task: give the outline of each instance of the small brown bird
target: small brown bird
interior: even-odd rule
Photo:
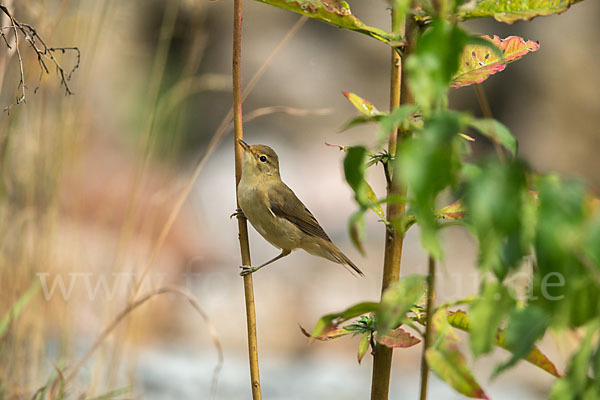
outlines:
[[[243,141],[238,140],[244,151],[242,176],[238,186],[238,202],[243,213],[258,232],[272,245],[282,250],[281,254],[257,267],[242,266],[241,276],[250,274],[265,266],[290,254],[292,250],[300,248],[315,256],[319,256],[340,264],[348,266],[358,274],[364,276],[360,269],[334,245],[328,236],[312,214],[280,177],[278,157],[274,150],[264,145],[249,145]]]

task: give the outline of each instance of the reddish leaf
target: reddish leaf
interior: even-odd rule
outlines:
[[[523,359],[556,377],[560,377],[563,375],[550,360],[540,351],[538,347],[534,347],[527,357]],[[460,310],[448,313],[448,322],[454,327],[466,332],[471,332],[471,326],[469,318],[465,311]],[[500,347],[506,349],[503,331],[499,331],[496,340],[496,344]]]
[[[452,85],[457,88],[481,82],[485,80],[490,76],[505,69],[506,65],[521,58],[530,52],[538,51],[540,43],[532,41],[525,41],[522,37],[512,36],[502,39],[495,35],[491,38],[487,36],[483,38],[489,41],[494,45],[499,48],[503,55],[503,58],[498,57],[490,48],[482,45],[469,45],[465,46],[461,57],[458,71],[454,77]]]
[[[309,337],[313,339],[320,337],[333,329],[337,329],[337,326],[343,322],[367,313],[376,312],[379,303],[369,302],[363,302],[354,305],[340,312],[336,313],[328,314],[320,318]]]
[[[519,20],[530,20],[535,17],[540,16],[544,16],[561,13],[569,9],[571,5],[582,0],[477,0],[474,6],[472,2],[468,2],[463,9],[459,11],[458,16],[462,20],[475,18],[492,17],[498,21],[511,24]]]
[[[435,214],[437,218],[447,220],[459,220],[463,219],[466,211],[464,206],[462,200],[458,200],[451,204],[436,211]]]
[[[333,327],[330,329],[325,331],[316,337],[311,336],[311,334],[301,326],[299,325],[301,332],[307,337],[314,340],[315,339],[323,341],[326,341],[340,337],[350,334],[353,331],[349,331],[344,328],[337,328]]]
[[[387,334],[381,335],[378,339],[378,343],[386,346],[392,348],[406,348],[411,347],[421,342],[421,340],[415,337],[406,331],[401,328],[397,328],[388,332]]]
[[[370,102],[353,93],[346,91],[342,91],[343,95],[347,98],[360,113],[364,115],[369,117],[378,115],[382,115],[375,106]]]

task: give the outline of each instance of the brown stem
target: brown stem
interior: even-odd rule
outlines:
[[[379,344],[375,348],[372,376],[371,400],[384,400],[388,398],[393,349]],[[385,245],[384,266],[382,282],[382,294],[390,284],[399,280],[404,233],[393,229],[386,229],[385,238]],[[392,49],[390,96],[390,112],[401,104],[402,68],[402,59],[396,50]],[[387,191],[388,196],[406,197],[406,188],[396,174],[392,175],[393,168],[390,168]],[[387,220],[391,221],[404,213],[405,203],[387,203]],[[404,34],[405,28],[404,16],[399,15],[398,11],[393,7],[392,12],[392,28],[394,32]],[[400,147],[398,142],[403,138],[398,135],[398,130],[394,129],[389,139],[388,148],[389,153],[398,156],[397,151]],[[406,101],[407,96],[402,96],[402,100]]]
[[[431,343],[431,322],[433,306],[435,285],[435,261],[433,257],[429,255],[428,266],[428,285],[426,309],[425,336],[423,346],[421,364],[420,400],[427,400],[427,394],[429,370],[428,364],[426,358],[426,352]]]
[[[477,98],[479,104],[484,117],[488,119],[493,119],[493,115],[488,101],[484,91],[481,85],[478,83],[473,85]],[[501,162],[504,163],[505,161],[505,157],[500,143],[495,132],[492,129],[492,141],[495,150]]]
[[[242,0],[234,0],[233,65],[233,80],[234,138],[235,160],[236,190],[241,178],[242,168],[242,148],[238,143],[238,139],[243,139],[242,112],[241,69],[242,20]],[[257,336],[255,307],[252,275],[245,275],[244,280],[244,286],[246,309],[249,358],[252,395],[254,400],[261,399],[259,368],[258,359]],[[248,237],[247,220],[240,212],[238,219],[239,238],[242,264],[247,266],[251,265]]]

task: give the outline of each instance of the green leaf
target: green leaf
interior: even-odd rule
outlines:
[[[458,337],[449,325],[445,309],[439,309],[432,317],[432,325],[429,329],[433,329],[433,345],[426,352],[426,357],[428,365],[435,374],[441,379],[450,385],[456,391],[468,397],[474,398],[487,399],[487,396],[475,379],[458,347]]]
[[[370,208],[374,213],[380,217],[382,221],[386,221],[386,219],[385,214],[377,197],[377,196],[371,186],[365,180],[367,198],[371,204]]]
[[[381,146],[388,138],[393,129],[399,126],[404,126],[406,129],[412,115],[417,111],[417,106],[410,104],[397,107],[391,113],[380,118],[380,129],[377,138],[378,146]]]
[[[20,314],[37,292],[39,288],[39,281],[35,280],[29,287],[18,299],[0,321],[0,338],[4,335],[10,323],[18,318]]]
[[[483,288],[481,297],[473,303],[470,313],[473,322],[470,339],[471,348],[475,356],[489,353],[492,349],[497,340],[497,335],[502,321],[512,310],[516,304],[511,297],[506,287],[497,282],[487,282]]]
[[[372,333],[373,332],[365,332],[361,338],[360,343],[359,341],[357,360],[358,358],[358,360],[359,365],[366,354],[369,348],[370,344],[370,340]]]
[[[387,347],[394,348],[406,348],[411,347],[421,342],[421,340],[412,335],[408,332],[399,327],[395,329],[391,330],[384,334],[377,336],[377,342]]]
[[[569,9],[570,6],[582,0],[477,0],[474,5],[473,2],[466,3],[458,13],[458,17],[462,20],[486,17],[492,17],[497,21],[511,24],[520,20],[530,20],[535,17],[540,16],[546,16],[561,13]]]
[[[417,136],[404,141],[401,148],[401,157],[396,166],[395,174],[402,176],[403,181],[407,183],[410,191],[414,194],[414,199],[411,203],[410,212],[414,214],[422,231],[421,242],[424,248],[437,259],[442,258],[442,250],[437,234],[439,223],[434,211],[435,201],[439,193],[444,189],[452,185],[457,181],[460,168],[463,149],[458,133],[463,123],[464,115],[457,113],[445,111],[440,111],[431,114],[425,121],[423,129]]]
[[[510,319],[507,327],[505,331],[505,346],[513,353],[510,359],[496,368],[494,372],[493,376],[499,375],[500,373],[516,364],[519,360],[528,355],[534,347],[536,341],[543,336],[550,322],[550,316],[542,310],[531,306],[524,309],[517,310],[511,313]]]
[[[368,26],[358,19],[351,11],[349,5],[345,1],[329,0],[255,0],[257,1],[275,6],[307,16],[338,27],[358,32],[368,35],[386,43],[394,41],[394,36],[380,29]]]
[[[493,271],[500,280],[504,279],[508,272],[522,263],[522,259],[529,251],[533,238],[527,225],[530,221],[526,218],[528,207],[531,201],[528,191],[525,173],[527,169],[521,162],[513,161],[505,164],[496,160],[483,164],[479,170],[472,170],[467,179],[465,186],[465,201],[468,211],[468,221],[479,242],[479,267],[486,271]]]
[[[380,304],[372,302],[363,302],[354,305],[340,312],[328,314],[320,318],[311,333],[311,337],[316,338],[323,335],[327,331],[334,329],[341,323],[348,320],[359,316],[366,313],[375,312]]]
[[[518,143],[510,131],[505,125],[494,119],[480,119],[478,120],[474,120],[470,122],[470,126],[478,130],[480,133],[494,141],[496,141],[506,148],[514,156],[516,155]]]
[[[501,52],[501,56],[497,54],[487,46],[479,44],[470,44],[465,46],[460,57],[460,63],[457,71],[452,78],[452,85],[456,88],[482,82],[492,75],[504,70],[507,64],[517,60],[529,53],[539,50],[539,42],[527,41],[520,37],[512,36],[502,39],[495,35],[492,37],[487,36],[482,39],[489,41],[492,45],[497,47]]]
[[[410,275],[389,286],[383,294],[376,316],[376,324],[378,333],[382,335],[388,334],[388,331],[395,329],[406,319],[406,315],[414,304],[418,302],[425,292],[425,277],[417,275]]]
[[[560,377],[561,375],[554,364],[536,347],[523,359],[556,377]],[[471,323],[466,313],[461,310],[448,313],[448,320],[451,326],[457,329],[459,329],[465,332],[471,332]],[[496,337],[496,344],[500,347],[508,350],[506,345],[505,336],[503,331],[499,331]]]
[[[537,185],[539,202],[535,246],[537,268],[533,284],[534,303],[548,312],[553,318],[553,326],[558,327],[563,326],[567,327],[580,326],[595,318],[600,312],[600,284],[596,274],[590,274],[598,269],[590,269],[592,261],[581,262],[586,253],[585,246],[589,234],[588,230],[589,210],[583,183],[576,181],[562,181],[556,176],[550,175],[540,179]]]
[[[366,169],[366,164],[367,150],[362,146],[355,146],[347,149],[345,158],[344,159],[344,171],[346,180],[355,193],[356,200],[361,206],[366,205],[368,201],[366,181],[364,177]]]
[[[439,20],[434,20],[430,25],[429,29],[419,37],[416,50],[406,61],[406,68],[408,72],[408,80],[411,90],[416,102],[425,113],[443,102],[451,81],[459,66],[459,57],[469,37],[466,33],[455,25]]]
[[[586,335],[584,339],[570,361],[566,376],[557,381],[553,387],[549,398],[553,400],[574,399],[597,399],[598,397],[600,383],[596,374],[595,379],[590,378],[588,372],[591,366],[597,374],[594,357],[598,356],[599,346],[594,355],[594,337],[597,333],[600,326],[598,319],[588,325]]]
[[[349,235],[354,245],[359,251],[363,255],[366,253],[362,244],[365,234],[365,224],[364,217],[365,209],[361,208],[355,213],[350,217],[348,225]]]

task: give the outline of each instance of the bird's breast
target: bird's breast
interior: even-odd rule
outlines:
[[[238,202],[247,219],[257,231],[269,242],[276,247],[283,249],[294,249],[299,247],[303,234],[298,228],[288,221],[275,215],[270,209],[267,191],[260,188],[255,185],[244,184],[242,179],[238,188]]]

